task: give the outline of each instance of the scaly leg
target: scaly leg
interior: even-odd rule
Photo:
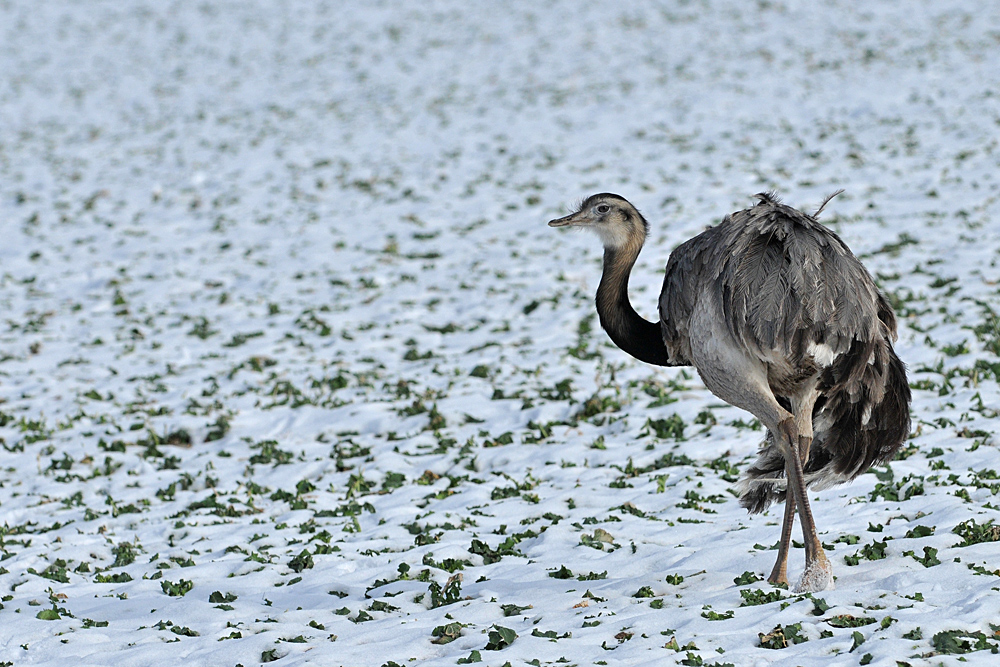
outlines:
[[[774,567],[768,579],[771,584],[788,584],[787,573],[787,560],[791,543],[791,535],[794,522],[796,505],[794,495],[786,492],[785,505],[778,553]],[[808,461],[808,456],[811,443],[811,438],[799,435],[799,457],[803,465]]]
[[[767,580],[773,584],[788,584],[787,573],[787,562],[791,538],[791,534],[795,516],[795,502],[794,497],[790,494],[786,493],[784,513],[782,523],[782,529],[777,558],[773,569]]]
[[[789,418],[779,424],[776,436],[785,455],[788,491],[794,499],[802,528],[806,560],[805,570],[796,588],[800,592],[816,592],[828,589],[833,585],[832,569],[819,540],[808,499],[802,464],[799,454],[800,446],[797,429],[793,419]]]

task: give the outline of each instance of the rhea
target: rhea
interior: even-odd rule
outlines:
[[[659,366],[694,366],[708,389],[719,398],[756,416],[768,430],[757,460],[745,473],[739,484],[741,504],[752,513],[762,512],[773,502],[785,502],[777,559],[768,581],[787,584],[787,562],[796,510],[801,524],[806,563],[796,590],[817,591],[833,588],[833,572],[818,537],[806,487],[821,489],[851,480],[875,465],[891,459],[909,433],[910,392],[904,366],[892,348],[897,336],[895,313],[866,269],[837,235],[817,221],[818,214],[836,193],[827,199],[812,216],[783,204],[773,193],[758,193],[756,205],[725,217],[722,222],[680,245],[670,255],[659,300],[659,322],[648,322],[634,311],[628,297],[628,278],[647,236],[649,224],[632,204],[619,195],[606,193],[589,196],[576,212],[548,223],[552,227],[578,227],[596,231],[604,246],[603,271],[595,301],[602,326],[617,346],[639,360]]]

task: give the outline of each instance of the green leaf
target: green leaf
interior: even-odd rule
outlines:
[[[194,586],[193,582],[181,579],[177,584],[166,580],[161,581],[161,588],[165,594],[174,597],[182,597],[188,593]]]
[[[484,650],[500,650],[512,644],[518,636],[514,630],[502,626],[494,625],[492,630],[488,633],[488,643]]]
[[[931,644],[938,653],[949,654],[961,654],[984,650],[989,650],[997,653],[998,644],[989,641],[987,635],[980,631],[972,632],[957,630],[937,632],[931,640]]]
[[[525,606],[520,606],[513,604],[502,604],[501,608],[505,617],[520,615],[524,611],[533,607],[531,605]]]
[[[220,591],[216,591],[211,594],[209,598],[209,602],[213,604],[226,603],[235,601],[238,597],[234,594],[230,593],[226,593],[224,596]]]
[[[444,625],[435,627],[432,632],[432,636],[436,639],[431,639],[431,643],[442,645],[449,643],[460,637],[463,624],[458,622],[455,622]]]
[[[922,525],[919,525],[907,531],[905,535],[906,538],[920,538],[929,536],[934,534],[935,528]]]
[[[676,413],[665,419],[648,419],[643,429],[649,429],[644,431],[647,435],[650,431],[656,434],[657,439],[664,439],[671,438],[675,440],[684,440],[685,421]]]
[[[851,615],[844,614],[835,616],[827,621],[831,626],[838,628],[852,628],[865,626],[876,622],[874,618],[866,617],[855,617]]]
[[[812,613],[812,614],[816,616],[822,616],[829,608],[830,610],[830,605],[822,598],[813,598],[813,603],[814,607]]]
[[[761,605],[768,604],[780,600],[782,596],[780,590],[774,590],[766,592],[760,589],[743,589],[739,591],[744,601],[741,603],[740,607]]]
[[[299,554],[293,557],[289,562],[290,569],[296,573],[300,573],[304,570],[313,568],[314,564],[312,556],[307,550],[302,550]]]
[[[778,625],[770,633],[758,633],[759,644],[762,648],[773,649],[783,649],[787,647],[788,643],[784,633],[782,626]]]
[[[993,525],[993,520],[989,520],[982,524],[978,524],[974,519],[970,519],[957,525],[952,532],[963,538],[963,543],[956,546],[963,547],[981,543],[1000,541],[1000,526]]]
[[[735,578],[733,583],[739,586],[747,585],[764,579],[753,572],[746,571],[741,575]]]
[[[55,608],[51,609],[47,609],[39,611],[36,615],[36,618],[49,621],[54,620],[59,620],[60,616],[59,612]]]

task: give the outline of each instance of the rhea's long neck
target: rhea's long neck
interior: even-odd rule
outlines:
[[[671,365],[663,339],[659,323],[649,322],[639,316],[631,306],[628,295],[628,282],[631,271],[642,246],[641,242],[620,247],[605,247],[603,274],[597,291],[596,304],[601,324],[612,340],[620,349],[643,362],[663,366]]]

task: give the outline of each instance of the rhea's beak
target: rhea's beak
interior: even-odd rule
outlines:
[[[557,219],[549,221],[547,226],[554,227],[559,227],[576,225],[583,222],[583,216],[580,211]]]

